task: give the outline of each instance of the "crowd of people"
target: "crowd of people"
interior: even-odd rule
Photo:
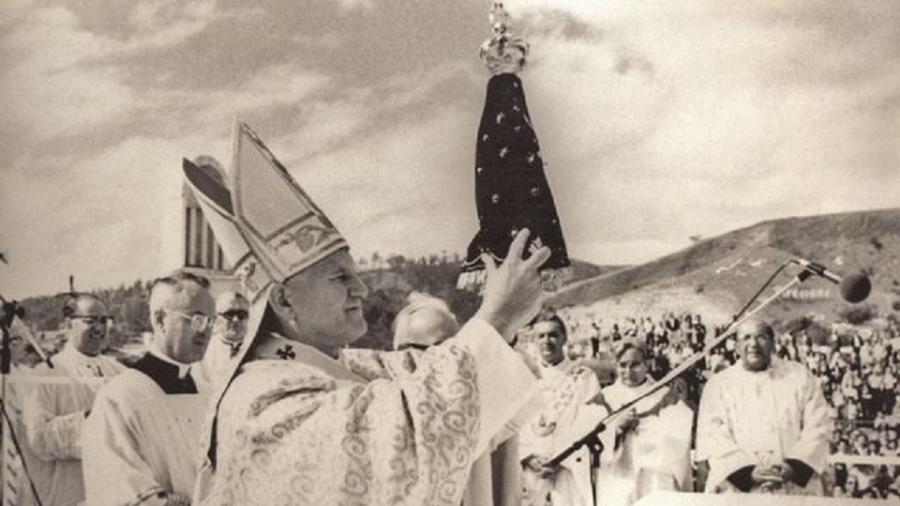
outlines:
[[[887,319],[882,324],[868,326],[834,323],[827,338],[816,343],[806,330],[776,332],[774,353],[777,357],[802,364],[818,378],[835,426],[828,443],[833,462],[827,478],[835,496],[895,498],[900,496],[900,460],[890,464],[860,463],[849,456],[874,456],[899,457],[900,412],[895,408],[900,386],[900,326],[895,319]],[[626,339],[637,338],[646,342],[651,355],[651,374],[658,379],[696,352],[703,350],[709,336],[719,336],[728,326],[724,324],[708,322],[701,314],[664,312],[656,316],[641,315],[613,320],[592,314],[563,309],[561,313],[575,337],[568,350],[572,357],[590,357],[608,362],[616,343]],[[738,359],[734,338],[729,338],[699,361],[697,366],[686,373],[688,403],[696,407],[706,381],[715,373],[735,363]]]

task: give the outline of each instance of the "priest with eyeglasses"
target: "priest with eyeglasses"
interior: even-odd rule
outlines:
[[[192,365],[201,359],[208,345],[215,309],[207,279],[185,272],[180,272],[155,281],[151,289],[150,312],[153,334],[148,352],[130,368],[101,389],[86,423],[83,446],[86,503],[95,506],[132,504],[151,505],[187,505],[195,480],[200,427],[209,397],[209,387],[192,376]]]
[[[242,346],[247,329],[247,322],[249,314],[249,301],[242,293],[230,290],[220,293],[216,298],[216,316],[209,345],[199,367],[204,380],[213,385],[223,380],[230,371],[229,370]]]
[[[82,480],[82,455],[81,440],[85,422],[97,392],[105,379],[118,374],[126,368],[114,359],[101,353],[107,342],[108,311],[106,305],[92,293],[78,293],[71,296],[63,308],[67,340],[61,352],[52,357],[52,366],[43,363],[34,368],[35,375],[48,376],[55,380],[21,385],[24,397],[22,409],[23,458],[34,484],[33,493],[30,487],[22,487],[16,500],[19,505],[41,504],[45,506],[65,506],[77,504],[84,499],[84,488]],[[27,496],[36,492],[37,499]]]

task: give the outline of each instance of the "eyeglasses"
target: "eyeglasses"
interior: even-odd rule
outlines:
[[[196,314],[190,315],[179,311],[169,310],[172,313],[191,322],[191,329],[196,332],[201,332],[207,329],[210,325],[212,321],[212,318],[206,315],[200,314]]]
[[[248,311],[244,310],[229,310],[229,311],[218,313],[221,317],[229,321],[242,321],[247,319],[249,315]]]
[[[87,325],[100,324],[105,324],[112,320],[111,316],[101,315],[72,315],[68,318],[75,319],[84,321]]]

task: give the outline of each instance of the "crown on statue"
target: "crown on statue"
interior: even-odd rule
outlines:
[[[492,74],[497,75],[505,73],[517,73],[524,67],[530,46],[522,38],[513,36],[509,30],[509,15],[504,8],[502,1],[494,1],[489,17],[494,34],[482,44],[479,50],[479,56]]]

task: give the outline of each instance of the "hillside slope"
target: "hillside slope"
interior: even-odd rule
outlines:
[[[777,267],[791,258],[800,257],[817,260],[842,275],[861,270],[870,275],[874,292],[866,302],[876,307],[881,314],[889,313],[900,298],[900,208],[771,220],[701,241],[685,249],[644,264],[622,269],[573,284],[552,296],[548,302],[555,306],[593,305],[601,301],[620,300],[655,300],[659,305],[678,306],[685,294],[694,294],[705,300],[719,312],[729,314],[738,310]],[[818,278],[808,280],[796,292],[774,304],[768,311],[769,316],[784,318],[810,313],[833,316],[848,305],[840,299],[836,286]],[[785,284],[799,269],[791,266],[776,282],[776,287]],[[647,302],[635,302],[635,309],[646,306]],[[672,294],[667,300],[658,295],[665,292]]]

